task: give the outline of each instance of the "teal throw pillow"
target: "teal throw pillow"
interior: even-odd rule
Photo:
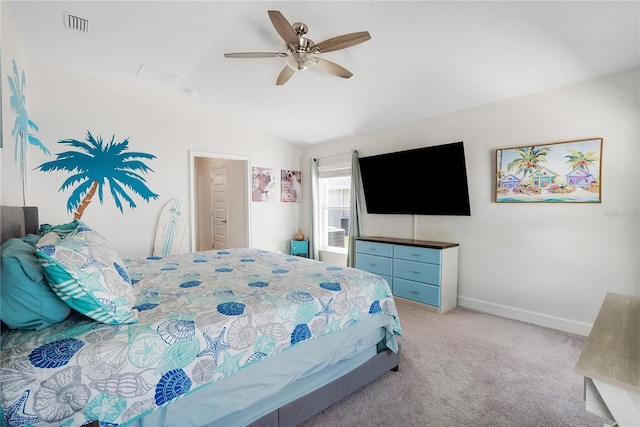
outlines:
[[[41,246],[35,251],[44,268],[44,275],[54,292],[72,308],[100,322],[110,324],[132,323],[137,322],[137,310],[132,309],[135,303],[135,296],[129,276],[124,263],[118,254],[100,234],[81,223],[70,235],[55,244]]]
[[[0,319],[11,329],[42,329],[64,320],[70,314],[70,307],[57,296],[49,286],[43,274],[41,263],[35,253],[35,248],[30,243],[18,238],[12,238],[3,243],[1,247],[2,255],[0,276]]]
[[[39,234],[27,234],[26,236],[20,237],[20,240],[24,241],[32,246],[36,246],[37,242],[42,238]]]
[[[40,236],[43,236],[50,232],[54,232],[62,238],[64,238],[74,233],[79,226],[83,225],[82,221],[76,219],[69,223],[62,224],[56,225],[45,224],[41,224],[39,228],[39,232]]]

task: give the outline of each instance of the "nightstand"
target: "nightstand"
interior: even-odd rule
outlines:
[[[293,255],[301,256],[309,258],[309,240],[300,240],[302,241],[292,239],[290,242],[290,254]]]

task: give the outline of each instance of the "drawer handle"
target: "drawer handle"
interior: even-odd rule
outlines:
[[[410,293],[417,295],[419,295],[419,292],[417,291],[411,290]]]
[[[369,266],[374,267],[378,264],[372,263],[370,263]]]
[[[416,274],[420,274],[420,272],[418,271],[411,271],[411,273]]]
[[[411,255],[415,257],[419,257],[421,255],[417,253],[412,253]]]

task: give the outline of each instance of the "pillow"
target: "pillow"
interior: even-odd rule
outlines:
[[[52,231],[47,233],[39,239],[35,245],[37,248],[48,245],[53,245],[60,241],[61,240],[60,235],[55,232]]]
[[[74,233],[79,226],[83,225],[82,221],[76,219],[69,223],[57,225],[53,226],[49,224],[44,224],[40,225],[39,230],[39,235],[43,236],[51,232],[58,234],[60,238],[64,238]]]
[[[137,322],[137,310],[133,309],[135,298],[131,282],[124,263],[120,257],[100,234],[81,223],[68,237],[53,245],[45,245],[35,250],[44,268],[44,275],[54,292],[71,307],[85,315],[103,323],[111,324],[132,323]]]
[[[70,314],[70,307],[65,303],[54,293],[45,280],[40,262],[35,253],[35,249],[30,243],[18,238],[12,238],[3,243],[1,247],[2,254],[0,278],[0,319],[9,327],[15,329],[42,329],[64,320]]]
[[[26,236],[20,237],[20,241],[21,240],[31,245],[32,247],[35,246],[40,239],[42,237],[38,234],[27,234]]]

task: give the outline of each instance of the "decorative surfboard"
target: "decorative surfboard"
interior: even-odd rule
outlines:
[[[188,219],[187,210],[183,202],[179,199],[171,199],[163,206],[158,221],[154,243],[153,252],[153,256],[162,256],[180,253]]]

